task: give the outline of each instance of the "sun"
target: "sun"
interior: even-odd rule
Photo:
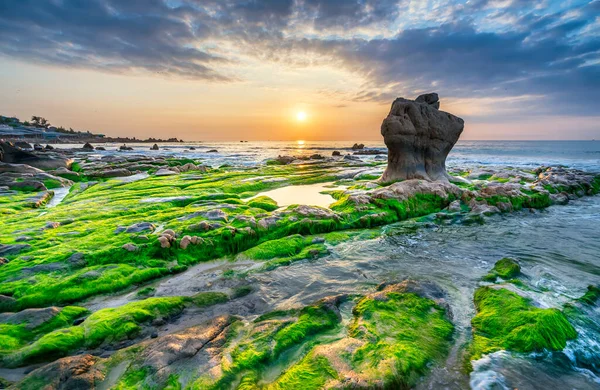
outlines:
[[[299,121],[305,121],[307,117],[307,114],[303,111],[299,111],[296,115],[296,119]]]

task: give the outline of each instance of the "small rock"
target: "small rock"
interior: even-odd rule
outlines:
[[[461,210],[461,204],[459,200],[454,200],[456,201],[451,202],[449,206],[448,207],[448,211],[453,212],[460,212]]]
[[[154,175],[157,176],[166,176],[177,175],[178,173],[172,170],[162,168],[157,171],[156,171]]]
[[[158,333],[156,332],[152,332],[150,337],[153,339],[158,338]]]
[[[84,267],[87,263],[82,253],[76,252],[67,259],[67,263],[72,266],[75,267],[79,268]]]
[[[365,145],[361,143],[361,144],[356,143],[352,146],[352,150],[359,150],[364,149]]]
[[[36,142],[33,146],[34,150],[37,151],[43,151],[44,149],[45,148],[41,145],[37,143]]]
[[[0,244],[0,255],[5,255],[16,254],[24,250],[31,248],[31,246],[26,244],[5,245]]]
[[[332,154],[332,156],[341,156],[341,153],[338,151],[333,151]]]
[[[56,149],[52,146],[48,144],[45,146],[46,151],[47,150],[53,150]]]
[[[94,148],[98,151],[103,151],[107,150],[103,147],[99,147],[101,146]]]
[[[9,260],[5,258],[1,257],[0,258],[0,266],[3,265],[8,264]]]
[[[188,235],[187,235],[183,237],[180,242],[180,248],[184,250],[188,247],[191,242],[192,244],[192,238]]]
[[[124,245],[123,244],[122,248],[129,252],[134,252],[138,251],[138,247],[134,244],[133,243],[129,243]]]
[[[93,151],[94,150],[94,146],[89,143],[86,142],[83,146],[82,149],[89,151]]]
[[[326,240],[322,237],[315,237],[314,239],[313,237],[312,244],[317,244],[326,242],[324,241]]]
[[[57,228],[61,225],[60,222],[47,222],[43,228],[42,230],[52,229],[56,229]]]
[[[160,236],[158,239],[159,242],[161,246],[161,248],[170,248],[171,246],[169,238],[165,236]]]
[[[167,229],[162,232],[162,235],[169,235],[173,237],[177,237],[177,234],[171,229]]]
[[[214,149],[212,149],[206,152],[207,153],[218,153],[218,150]]]
[[[151,150],[155,150],[155,151],[159,150],[159,146],[156,144],[155,144],[149,149]]]
[[[125,232],[128,233],[138,233],[142,232],[147,231],[151,232],[155,230],[155,226],[151,223],[147,222],[142,222],[130,226],[126,228]]]

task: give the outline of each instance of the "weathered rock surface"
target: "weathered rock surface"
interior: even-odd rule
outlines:
[[[36,388],[35,386],[43,382],[43,389],[48,390],[56,390],[63,389],[67,390],[78,389],[93,389],[97,388],[96,384],[104,379],[105,375],[96,365],[100,358],[87,354],[66,357],[35,370],[27,376],[24,381],[16,385],[15,389],[21,389]]]
[[[32,152],[23,150],[8,142],[0,141],[0,160],[5,163],[22,164],[26,164],[30,166],[42,169],[56,169],[62,167],[68,167],[72,164],[73,160],[55,153],[46,152],[37,154]]]
[[[459,138],[464,128],[464,121],[456,116],[439,110],[439,99],[436,93],[418,96],[415,101],[399,97],[393,102],[390,112],[383,122],[381,128],[381,133],[388,148],[388,166],[381,178],[382,182],[411,179],[423,179],[433,181],[437,180],[448,181],[450,177],[445,170],[445,161],[448,154]]]

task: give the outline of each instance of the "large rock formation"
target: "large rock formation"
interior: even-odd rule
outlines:
[[[414,101],[398,97],[393,103],[390,112],[383,122],[381,128],[381,133],[388,148],[388,165],[380,181],[387,182],[403,179],[419,179],[448,181],[450,177],[445,170],[445,161],[448,154],[459,138],[464,128],[464,123],[463,119],[439,110],[439,99],[436,93],[421,95]]]
[[[44,170],[57,169],[63,167],[68,168],[72,164],[73,160],[64,156],[58,154],[49,152],[40,153],[36,153],[24,150],[11,143],[0,140],[0,162],[15,164],[24,164]]]

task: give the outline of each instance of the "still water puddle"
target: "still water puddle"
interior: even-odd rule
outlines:
[[[287,186],[268,191],[262,192],[250,198],[244,200],[249,200],[261,196],[267,196],[276,201],[279,207],[286,207],[295,204],[318,206],[327,208],[336,201],[331,195],[321,193],[324,191],[335,189],[343,189],[346,187],[340,186],[332,186],[332,183],[318,183],[316,184]]]

